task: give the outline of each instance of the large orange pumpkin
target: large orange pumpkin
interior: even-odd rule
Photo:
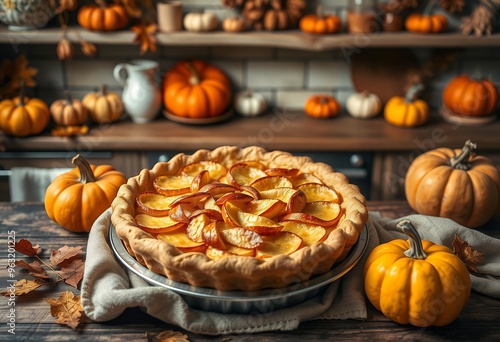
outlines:
[[[78,12],[77,19],[78,23],[83,27],[89,30],[98,31],[110,31],[123,29],[129,24],[129,18],[124,7],[116,3],[107,5],[102,1],[98,1],[98,5],[92,4],[82,6]]]
[[[232,96],[232,92],[229,79],[222,70],[201,60],[183,61],[175,65],[172,69],[168,71],[164,77],[162,87],[164,104],[168,112],[176,116],[196,119],[214,117],[222,114],[228,109]]]
[[[415,159],[410,166],[405,177],[405,192],[408,203],[416,212],[422,214],[449,218],[466,227],[474,228],[484,224],[491,219],[500,207],[500,173],[488,158],[473,154],[477,146],[468,140],[462,149],[439,148],[426,152]]]
[[[24,87],[22,87],[19,96],[12,99],[7,99],[0,102],[0,129],[10,136],[22,137],[39,134],[46,128],[50,120],[50,114],[49,109],[45,102],[40,99],[34,98],[29,98],[24,96]]]
[[[120,186],[126,182],[125,176],[120,172],[107,165],[90,165],[82,156],[78,155],[71,160],[77,167],[56,177],[47,188],[45,194],[44,203],[47,214],[51,219],[63,227],[70,231],[77,232],[89,232],[94,222],[105,210],[109,208],[117,193]]]
[[[499,98],[498,91],[494,83],[487,79],[475,80],[466,75],[460,75],[451,80],[445,88],[443,92],[443,103],[448,108],[456,115],[471,116],[483,116],[491,114],[497,106]]]
[[[433,14],[427,15],[419,13],[413,13],[408,16],[405,22],[405,26],[408,31],[415,33],[438,33],[442,32],[446,30],[448,26],[448,21],[445,15],[439,14]]]

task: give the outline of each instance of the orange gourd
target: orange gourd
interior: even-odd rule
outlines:
[[[364,286],[367,297],[377,310],[381,311],[386,317],[400,324],[411,324],[418,327],[437,326],[444,326],[454,321],[459,315],[469,298],[471,287],[470,275],[464,263],[448,247],[436,244],[430,241],[422,240],[417,231],[408,219],[398,222],[396,227],[408,236],[408,240],[397,239],[377,246],[370,253],[364,266]]]
[[[70,93],[66,91],[66,99],[60,99],[53,102],[50,107],[50,112],[55,122],[60,125],[67,126],[78,125],[82,125],[87,119],[88,113],[85,107],[83,106],[81,101],[77,99],[71,98]]]
[[[98,123],[109,123],[117,121],[120,118],[124,111],[124,107],[123,102],[119,94],[115,92],[108,91],[105,85],[102,85],[100,91],[88,93],[83,97],[82,102],[87,110],[92,121]]]
[[[164,75],[162,87],[164,104],[168,112],[179,117],[198,119],[203,118],[215,117],[221,115],[227,110],[232,98],[232,92],[229,79],[222,70],[201,60],[183,61],[177,64]]]
[[[123,29],[129,24],[129,17],[124,7],[115,3],[108,5],[102,0],[96,0],[96,4],[83,5],[79,10],[77,16],[77,20],[79,24],[86,29],[94,31],[111,31]]]
[[[428,120],[429,116],[429,109],[428,104],[424,101],[416,98],[418,93],[423,89],[423,84],[416,84],[410,87],[404,97],[400,96],[395,96],[389,99],[384,109],[384,119],[389,123],[396,126],[408,128],[425,124]]]
[[[342,28],[342,23],[341,19],[337,16],[333,15],[323,15],[321,6],[318,6],[317,10],[317,14],[310,14],[303,16],[299,22],[299,26],[301,30],[308,33],[317,34],[328,34],[340,32]]]
[[[325,95],[315,95],[307,99],[304,109],[305,113],[310,116],[316,118],[331,118],[337,116],[340,112],[341,108],[340,104],[333,96]]]
[[[444,217],[449,218],[466,227],[474,228],[482,225],[491,219],[500,207],[500,174],[490,160],[484,157],[475,155],[476,145],[468,140],[462,149],[439,148],[426,152],[415,159],[408,169],[405,179],[405,191],[407,200],[412,209],[421,214]]]
[[[445,106],[453,112],[453,114],[467,116],[482,116],[489,115],[494,111],[497,106],[499,98],[498,91],[494,83],[486,79],[481,79],[475,80],[466,75],[460,75],[451,80],[444,89],[443,94],[443,102]]]
[[[37,98],[29,98],[24,96],[24,87],[22,83],[19,96],[12,99],[7,99],[0,102],[0,130],[4,131],[7,135],[22,137],[39,134],[46,128],[50,120],[50,114],[49,109],[45,102]]]
[[[439,14],[429,14],[429,15],[418,13],[413,13],[408,16],[405,22],[405,26],[408,31],[415,33],[438,33],[442,32],[446,30],[448,26],[448,21],[445,15]]]
[[[120,186],[126,182],[125,176],[120,172],[107,165],[90,165],[82,156],[78,155],[71,160],[77,167],[56,177],[48,187],[47,187],[44,200],[45,209],[49,218],[68,230],[75,232],[89,232],[94,222],[105,210],[109,208],[117,193]]]

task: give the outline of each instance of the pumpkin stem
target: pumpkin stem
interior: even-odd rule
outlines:
[[[319,19],[323,19],[323,6],[321,5],[317,5],[316,12]]]
[[[102,0],[95,0],[96,4],[100,6],[102,8],[106,8],[107,4],[106,5],[106,1]]]
[[[432,14],[433,11],[436,4],[437,0],[430,0],[426,6],[423,11],[423,15],[429,16],[428,15]]]
[[[192,62],[187,62],[187,66],[191,73],[190,80],[189,78],[189,82],[191,85],[195,85],[199,83],[200,81],[200,76],[198,71]]]
[[[420,92],[424,89],[424,85],[421,83],[415,83],[417,84],[413,84],[408,90],[405,95],[405,98],[406,102],[410,103],[414,101]]]
[[[450,159],[450,165],[452,168],[466,171],[471,169],[472,165],[469,161],[470,155],[476,151],[477,145],[469,140],[468,139],[465,143],[463,148],[459,155],[455,156]]]
[[[66,102],[67,104],[71,104],[72,102],[72,98],[70,93],[67,89],[64,93],[66,98]]]
[[[408,236],[409,240],[410,248],[403,253],[408,257],[416,259],[423,259],[428,258],[423,248],[422,241],[417,231],[409,220],[405,219],[400,221],[396,226],[401,231]]]
[[[72,159],[72,163],[78,167],[80,174],[80,181],[82,184],[86,184],[90,182],[95,182],[96,178],[94,174],[88,161],[79,154],[78,154]]]
[[[100,92],[102,96],[105,96],[107,93],[107,86],[104,84],[102,84],[100,88]]]
[[[25,94],[24,79],[22,78],[20,78],[20,82],[19,99],[19,103],[18,105],[22,107],[23,105],[24,107],[24,98]]]

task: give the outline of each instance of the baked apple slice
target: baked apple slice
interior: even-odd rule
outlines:
[[[326,201],[319,201],[313,202],[307,204],[302,212],[298,213],[294,213],[288,214],[281,219],[281,221],[292,221],[322,226],[326,227],[330,226],[334,224],[339,220],[340,216],[341,209],[339,204],[337,203]]]
[[[287,255],[292,253],[296,251],[302,247],[303,242],[301,238],[297,235],[291,232],[286,231],[282,231],[273,235],[267,236],[263,236],[263,243],[256,248],[256,252],[255,256],[262,259],[269,258],[278,255]]]
[[[202,239],[206,245],[219,249],[223,250],[227,249],[226,244],[221,234],[221,230],[224,226],[224,222],[220,221],[215,221],[203,227],[202,232]]]
[[[287,205],[280,200],[276,199],[262,199],[260,200],[254,200],[247,203],[244,208],[245,211],[251,214],[265,217],[271,219],[275,218],[275,217],[284,213],[286,209]]]
[[[227,174],[227,168],[223,165],[217,162],[209,161],[201,161],[199,162],[191,163],[184,166],[181,170],[182,174],[187,176],[194,177],[199,173],[204,170],[208,170],[211,180],[217,180],[223,176]]]
[[[251,186],[258,190],[259,192],[261,191],[278,188],[292,188],[293,184],[287,177],[283,176],[266,176],[257,179],[251,183]]]
[[[218,182],[214,183],[207,184],[200,189],[200,192],[204,192],[208,193],[217,199],[218,198],[224,194],[236,192],[238,189],[235,187],[231,185]]]
[[[182,252],[186,253],[187,252],[200,252],[205,253],[207,246],[202,241],[201,243],[193,241],[187,237],[185,229],[178,229],[168,233],[158,234],[156,239],[162,240],[177,248]]]
[[[165,175],[156,177],[153,182],[153,187],[157,192],[166,196],[170,196],[184,194],[189,193],[192,179],[181,175]]]
[[[304,192],[307,198],[307,202],[324,201],[339,202],[339,196],[335,190],[325,185],[316,183],[307,183],[299,186],[298,185],[298,189]]]
[[[259,246],[263,241],[262,237],[257,233],[249,229],[243,228],[232,228],[224,224],[224,222],[217,222],[222,236],[225,241],[230,244],[242,248],[249,249],[253,249]]]
[[[205,252],[208,257],[213,260],[218,260],[225,257],[232,256],[244,256],[251,257],[255,256],[255,249],[251,249],[243,248],[231,245],[227,245],[227,250],[222,250],[209,246]]]
[[[267,175],[263,170],[256,167],[250,166],[244,163],[236,163],[231,166],[226,176],[230,184],[237,186],[248,186],[256,180],[263,177],[266,177]]]
[[[297,187],[303,184],[310,183],[314,183],[323,184],[323,182],[316,176],[310,173],[300,173],[295,176],[293,176],[289,178],[290,180],[293,184],[294,188],[298,188]]]
[[[192,180],[190,186],[190,192],[193,193],[200,191],[201,188],[206,185],[210,183],[211,181],[210,175],[208,170],[201,170]]]
[[[255,199],[251,196],[247,194],[240,192],[230,192],[232,193],[227,193],[222,196],[215,201],[215,204],[220,207],[221,207],[225,204],[223,203],[229,202],[239,207],[254,200]]]
[[[180,204],[186,204],[190,205],[194,207],[199,207],[199,206],[203,207],[203,201],[212,196],[211,195],[211,194],[207,192],[195,192],[197,193],[192,193],[182,196],[181,196],[172,202],[171,205],[172,208],[177,205]]]
[[[227,201],[222,208],[222,215],[224,220],[229,226],[234,227],[242,227],[247,228],[254,231],[259,234],[264,235],[269,235],[274,234],[278,232],[282,229],[281,225],[270,219],[262,216],[256,215],[242,211],[240,208],[234,205]]]
[[[294,168],[270,168],[265,170],[265,173],[269,176],[280,176],[291,177],[296,176],[299,172],[301,170]]]
[[[170,208],[171,203],[175,200],[182,195],[167,196],[151,191],[147,191],[141,193],[136,196],[136,203],[141,212],[154,216],[165,216],[169,214]]]
[[[192,219],[186,228],[186,236],[191,240],[195,242],[201,243],[205,242],[203,240],[203,228],[212,222],[208,216],[203,214],[200,214]]]
[[[291,221],[286,221],[288,222],[283,222],[283,227],[282,231],[287,231],[295,234],[299,236],[303,241],[303,246],[310,246],[317,242],[322,242],[326,238],[327,234],[327,229],[321,226]]]
[[[168,216],[157,217],[146,214],[139,214],[134,217],[137,225],[145,231],[152,234],[167,233],[178,229],[185,226],[186,224],[182,222],[178,222],[173,220]]]

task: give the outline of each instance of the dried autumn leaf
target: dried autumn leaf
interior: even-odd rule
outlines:
[[[23,260],[19,260],[15,262],[16,266],[24,268],[28,270],[30,275],[34,276],[35,277],[46,279],[50,279],[50,275],[47,275],[46,271],[38,261],[34,261],[31,263],[27,263]]]
[[[56,250],[51,250],[51,254],[50,259],[51,264],[55,266],[59,266],[64,263],[68,261],[82,252],[82,246],[72,247],[66,245]]]
[[[17,297],[21,295],[26,294],[34,290],[43,285],[48,284],[48,282],[46,282],[41,279],[37,279],[31,280],[22,279],[20,280],[15,282],[14,285],[15,290],[14,293]],[[11,292],[10,291],[6,291],[1,293],[2,296],[6,296],[7,297],[9,296]]]
[[[155,52],[156,50],[156,39],[155,34],[157,30],[157,25],[153,24],[147,25],[139,24],[132,27],[132,30],[136,35],[133,42],[138,42],[140,45],[140,50],[141,54],[142,54],[148,51]]]
[[[139,18],[140,17],[142,12],[141,8],[142,7],[138,5],[136,0],[115,0],[123,6],[129,17],[135,18]]]
[[[64,137],[80,135],[85,135],[88,131],[89,130],[88,126],[84,125],[80,126],[63,126],[57,125],[51,130],[51,135]]]
[[[80,41],[81,49],[82,53],[87,56],[90,57],[91,57],[95,56],[97,49],[95,45],[95,44],[82,40]]]
[[[39,245],[33,246],[32,247],[32,243],[28,240],[24,239],[20,239],[19,241],[15,243],[15,250],[19,252],[28,256],[34,256],[41,252],[41,249],[37,246]]]
[[[62,267],[58,273],[64,280],[67,284],[72,286],[78,289],[78,283],[82,280],[84,272],[84,262],[80,259],[73,259],[69,264]]]
[[[53,317],[57,317],[56,323],[61,324],[65,324],[69,326],[73,329],[76,329],[80,322],[83,310],[80,299],[80,295],[75,297],[73,293],[68,291],[65,291],[60,294],[59,298],[45,298],[45,301],[50,304],[51,314]]]
[[[484,254],[479,252],[475,250],[469,245],[467,241],[463,240],[459,235],[455,234],[454,240],[452,244],[453,248],[453,253],[459,257],[469,269],[475,272],[478,272],[476,265],[481,263],[484,259]]]
[[[29,62],[24,55],[19,55],[14,61],[12,77],[10,83],[11,87],[15,89],[19,89],[22,80],[25,86],[30,87],[36,86],[36,82],[34,81],[33,77],[37,75],[38,71],[36,68],[28,66]]]
[[[179,332],[170,330],[166,330],[157,334],[156,334],[148,332],[146,333],[146,337],[148,342],[189,342],[188,336]]]

